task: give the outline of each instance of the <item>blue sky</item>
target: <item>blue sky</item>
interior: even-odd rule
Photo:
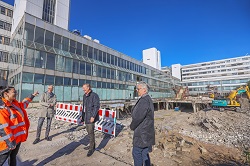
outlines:
[[[243,56],[250,52],[250,0],[104,0],[71,0],[70,22],[69,27],[70,30],[79,29],[83,35],[89,35],[94,39],[98,39],[100,43],[132,57],[138,60],[142,60],[142,50],[153,47],[157,48],[161,52],[162,66],[170,66],[173,64],[179,63],[183,65],[208,61],[230,58],[239,56]],[[3,0],[13,5],[14,0]]]

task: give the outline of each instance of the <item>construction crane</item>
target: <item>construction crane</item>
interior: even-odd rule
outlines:
[[[231,91],[227,98],[218,99],[214,99],[212,102],[212,106],[220,108],[220,110],[224,110],[225,108],[229,108],[235,110],[240,110],[241,107],[243,107],[242,104],[239,99],[240,98],[242,98],[242,95],[245,93],[249,101],[250,97],[250,93],[249,88],[246,84],[246,86],[241,86],[240,88]],[[247,102],[248,104],[250,103],[248,102]],[[240,94],[240,97],[239,96]]]

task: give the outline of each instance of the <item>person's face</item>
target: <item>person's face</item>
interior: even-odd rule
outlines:
[[[7,93],[6,91],[4,94],[4,98],[5,98],[9,101],[14,101],[12,100],[16,99],[17,91],[16,92],[15,88],[10,89]]]
[[[144,87],[143,89],[141,85],[137,85],[137,89],[136,89],[138,93],[138,96],[141,96],[145,94],[146,93],[146,89]]]
[[[90,92],[90,88],[86,85],[83,85],[82,90],[83,88],[84,93],[87,94]]]
[[[48,91],[50,94],[53,90],[53,87],[51,86],[48,87]]]

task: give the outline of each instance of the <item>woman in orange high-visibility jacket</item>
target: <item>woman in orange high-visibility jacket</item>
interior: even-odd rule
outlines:
[[[25,98],[22,102],[17,102],[16,97],[17,93],[14,87],[8,87],[1,91],[0,96],[3,103],[0,107],[0,165],[3,165],[4,163],[7,159],[9,156],[9,165],[14,166],[16,166],[16,156],[19,150],[20,144],[26,140],[28,136],[28,130],[30,125],[26,110],[25,110],[28,106],[28,105],[37,94],[38,96],[38,92],[33,93],[30,97]]]

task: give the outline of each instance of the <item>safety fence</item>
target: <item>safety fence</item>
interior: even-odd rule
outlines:
[[[82,105],[69,104],[61,103],[57,103],[56,108],[55,119],[58,120],[73,123],[78,125],[82,125],[83,123],[81,119],[82,117]],[[114,136],[115,136],[116,126],[116,110],[100,109],[98,113],[99,117],[99,119],[95,124],[95,130]]]

